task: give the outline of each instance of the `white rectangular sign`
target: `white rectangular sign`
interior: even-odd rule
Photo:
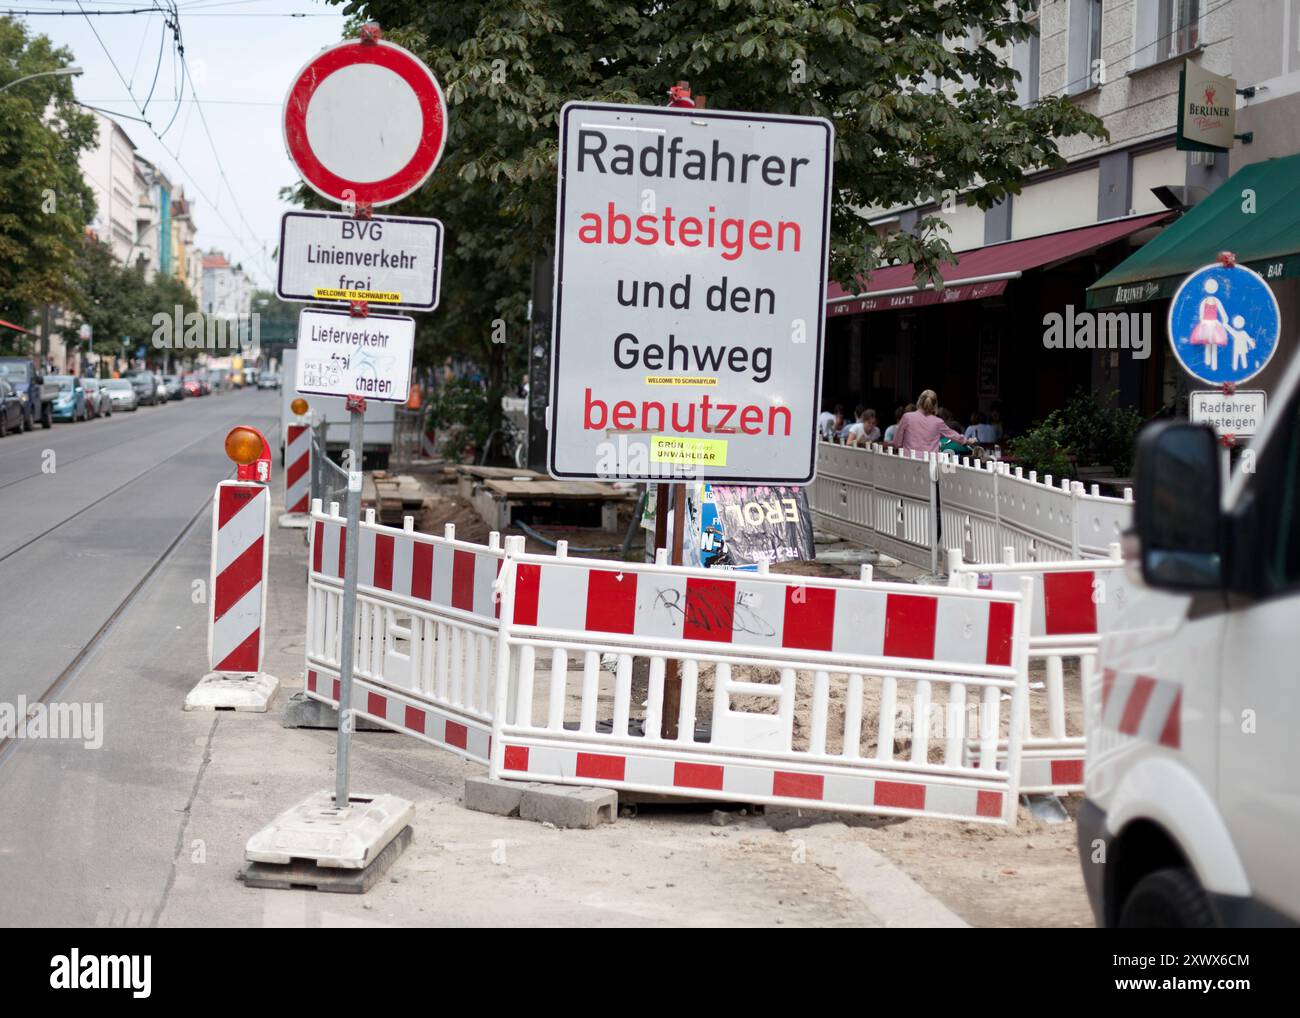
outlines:
[[[1231,397],[1218,390],[1196,390],[1189,393],[1189,416],[1193,423],[1209,423],[1219,435],[1232,434],[1239,437],[1249,437],[1255,435],[1262,426],[1266,410],[1266,393],[1262,390],[1238,390]]]
[[[827,271],[833,126],[819,118],[570,102],[562,110],[549,446],[549,472],[561,478],[693,479],[732,484],[809,482],[814,475]]]
[[[374,315],[353,318],[348,311],[306,307],[300,314],[296,359],[297,369],[296,389],[302,393],[344,397],[355,395],[382,402],[403,403],[408,399],[416,322],[410,316]]]
[[[283,300],[299,302],[350,301],[362,300],[392,307],[432,310],[438,305],[444,228],[438,219],[380,216],[362,220],[342,213],[291,211],[282,217],[276,294]]]

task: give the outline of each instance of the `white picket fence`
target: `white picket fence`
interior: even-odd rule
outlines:
[[[877,445],[863,448],[823,442],[818,447],[818,474],[808,494],[815,523],[826,531],[875,548],[936,575],[946,566],[948,550],[957,549],[967,561],[998,561],[1004,548],[1011,547],[1018,562],[1036,562],[1104,558],[1132,519],[1132,495],[1127,489],[1124,498],[1103,497],[1095,484],[1089,491],[1081,483],[1044,477],[995,461],[981,461],[944,454],[910,454]]]

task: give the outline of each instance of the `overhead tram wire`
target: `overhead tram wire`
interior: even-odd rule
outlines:
[[[210,146],[219,175],[235,204],[235,210],[244,226],[252,234],[256,234],[244,215],[238,198],[235,194],[228,178],[217,147],[211,132],[182,46],[179,50],[182,73],[182,80],[189,80],[191,94],[195,101],[195,107],[199,115],[200,121]],[[261,253],[263,263],[262,267],[270,280],[276,275],[271,268],[264,248]]]
[[[192,173],[187,170],[176,152],[168,148],[164,140],[149,120],[147,116],[105,44],[87,14],[86,19],[101,48],[110,62],[127,92],[140,114],[139,120],[146,125],[162,147],[174,161],[177,167],[186,177],[233,236],[238,237],[240,245],[253,263],[259,262],[259,255],[253,253],[243,235],[226,218],[215,201],[207,194]],[[218,167],[235,203],[236,208],[250,237],[256,238],[256,233],[243,216],[238,199],[234,194],[225,176],[224,169],[220,168],[218,156]],[[265,274],[264,282],[274,278],[274,274],[267,269],[265,248],[260,251],[261,269]],[[184,62],[183,47],[181,53],[182,65],[188,77],[188,65]],[[197,94],[193,92],[193,82],[191,77],[191,90],[197,100]],[[179,37],[179,24],[177,23],[176,32]],[[77,0],[78,7],[82,7],[81,0]],[[213,143],[209,132],[209,144]],[[213,145],[214,155],[216,151]],[[257,247],[255,242],[253,248]]]

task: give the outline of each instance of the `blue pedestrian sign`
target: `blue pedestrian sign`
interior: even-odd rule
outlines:
[[[1251,269],[1233,264],[1216,263],[1197,270],[1184,280],[1171,301],[1168,322],[1170,341],[1175,355],[1187,373],[1206,383],[1217,386],[1227,383],[1241,384],[1262,371],[1275,352],[1280,331],[1280,313],[1276,298],[1262,277]]]

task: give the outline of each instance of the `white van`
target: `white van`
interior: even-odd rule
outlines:
[[[315,420],[323,419],[327,422],[326,445],[332,459],[341,462],[341,453],[348,446],[350,421],[344,398],[303,394],[296,390],[296,349],[285,349],[281,368],[280,457],[283,466],[288,424],[296,419],[290,407],[292,402],[300,396],[307,401]],[[395,404],[371,400],[367,404],[363,433],[363,462],[366,469],[387,469],[394,439]]]
[[[1138,447],[1135,525],[1125,550],[1146,591],[1132,603],[1121,628],[1103,636],[1096,676],[1089,689],[1089,730],[1085,800],[1078,815],[1078,843],[1085,881],[1098,926],[1292,926],[1300,924],[1300,575],[1300,360],[1296,355],[1271,401],[1262,430],[1244,451],[1225,493],[1220,494],[1220,445],[1208,426],[1165,422],[1143,431]]]

